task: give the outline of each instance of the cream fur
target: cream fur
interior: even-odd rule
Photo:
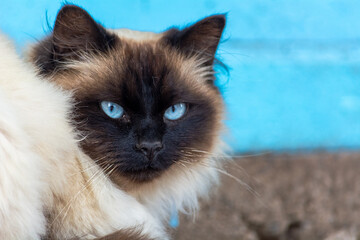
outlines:
[[[32,70],[17,57],[14,48],[5,37],[0,36],[0,187],[0,239],[39,239],[47,231],[56,239],[66,239],[80,237],[84,239],[91,239],[109,234],[117,230],[139,226],[143,228],[142,232],[159,239],[168,239],[162,227],[143,205],[127,194],[113,185],[109,179],[98,169],[95,163],[79,151],[75,135],[66,118],[70,105],[69,96],[53,85],[37,78]]]
[[[140,42],[145,41],[155,41],[161,38],[163,35],[162,33],[158,34],[159,33],[149,32],[137,31],[129,29],[124,28],[122,29],[108,29],[109,31],[114,33],[120,37],[120,38],[124,38],[129,39]]]

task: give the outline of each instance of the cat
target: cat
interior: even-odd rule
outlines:
[[[51,34],[31,48],[28,58],[34,65],[41,77],[71,93],[74,100],[71,123],[81,137],[78,143],[80,150],[79,166],[72,171],[79,176],[79,180],[69,179],[70,189],[80,181],[86,186],[84,191],[68,191],[75,195],[69,200],[68,195],[55,198],[52,208],[47,211],[47,221],[51,223],[48,232],[52,238],[66,239],[77,237],[91,238],[104,236],[111,233],[110,229],[130,229],[134,226],[140,227],[140,233],[134,239],[144,238],[167,239],[163,226],[172,211],[195,211],[198,206],[198,197],[207,196],[212,186],[218,182],[218,168],[222,167],[218,156],[222,156],[224,148],[221,138],[223,128],[224,106],[221,94],[215,83],[214,63],[215,55],[225,24],[225,15],[212,15],[182,30],[172,28],[162,33],[140,32],[125,29],[109,30],[100,25],[83,9],[74,5],[65,5],[59,11]],[[113,233],[113,239],[120,238],[124,231]],[[141,206],[144,207],[142,214],[132,213]],[[105,193],[113,192],[111,197],[101,196]],[[81,175],[90,180],[84,183]],[[130,206],[133,202],[140,205]]]

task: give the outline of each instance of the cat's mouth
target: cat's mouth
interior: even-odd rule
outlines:
[[[154,168],[149,165],[141,169],[133,169],[125,171],[122,171],[122,172],[125,176],[125,177],[129,178],[134,181],[139,182],[147,182],[156,178],[160,176],[164,171],[164,169],[158,169]]]
[[[127,167],[121,167],[118,169],[120,174],[126,178],[131,180],[132,181],[140,183],[143,182],[147,182],[159,177],[172,165],[173,161],[165,161],[158,153],[154,158],[150,159],[146,158],[147,157],[140,155],[144,158],[140,161],[140,160],[136,161],[132,161],[131,164],[128,164]]]
[[[114,182],[123,184],[126,183],[135,183],[140,184],[148,182],[158,178],[172,166],[175,161],[168,161],[162,157],[163,156],[158,155],[151,159],[146,158],[142,153],[137,155],[131,155],[126,158],[122,155],[113,157],[103,162],[97,162],[100,166]],[[111,164],[115,162],[117,164]]]

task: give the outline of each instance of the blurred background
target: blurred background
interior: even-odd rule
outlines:
[[[279,0],[273,1],[251,0],[228,0],[224,1],[208,0],[198,0],[166,1],[162,0],[102,1],[71,1],[83,7],[91,13],[95,19],[110,28],[126,28],[160,32],[172,26],[183,27],[211,14],[227,13],[227,27],[217,54],[229,68],[229,76],[225,73],[219,74],[219,84],[222,88],[228,105],[228,121],[229,133],[228,141],[235,151],[248,152],[274,150],[283,151],[325,149],[332,150],[360,148],[360,16],[360,2],[356,0],[337,0],[319,1],[307,0],[297,1]],[[15,40],[19,49],[48,33],[53,25],[58,10],[65,1],[27,0],[2,0],[0,8],[0,28]]]
[[[360,177],[357,171],[360,167],[360,117],[360,0],[304,0],[300,1],[278,0],[269,1],[257,0],[188,0],[176,1],[154,0],[110,1],[83,0],[71,2],[83,7],[98,21],[108,28],[124,28],[160,32],[172,26],[183,27],[211,14],[227,13],[227,25],[217,56],[229,67],[229,72],[219,71],[217,83],[221,88],[228,106],[227,123],[229,131],[226,140],[238,155],[233,165],[229,165],[228,172],[237,179],[224,179],[226,189],[222,188],[211,201],[204,204],[195,225],[187,216],[181,216],[179,229],[173,231],[176,239],[250,239],[254,240],[315,239],[360,239],[360,204],[357,200],[360,193]],[[51,30],[57,13],[64,1],[2,0],[0,6],[0,28],[14,39],[20,52],[29,43],[41,38]],[[242,155],[249,152],[258,154],[248,156]]]

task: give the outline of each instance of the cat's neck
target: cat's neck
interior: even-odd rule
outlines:
[[[174,211],[179,211],[186,214],[193,214],[199,207],[198,202],[199,198],[208,196],[211,187],[216,186],[219,182],[219,171],[221,171],[221,167],[220,158],[224,158],[224,152],[227,148],[225,144],[219,140],[212,154],[201,162],[188,163],[191,165],[182,165],[182,168],[175,166],[171,168],[160,177],[152,181],[145,184],[135,186],[130,190],[128,190],[129,194],[135,197],[140,202],[144,204],[154,216],[164,221],[168,221],[171,215]]]
[[[142,226],[141,232],[152,237],[159,237],[164,238],[165,234],[159,222],[153,218],[146,208],[135,199],[123,191],[113,184],[97,164],[82,152],[79,151],[73,154],[73,161],[68,163],[65,176],[61,183],[56,184],[63,184],[62,190],[57,190],[52,193],[53,198],[51,202],[51,206],[47,206],[49,214],[48,220],[49,224],[50,234],[61,239],[67,239],[76,236],[86,236],[89,238],[93,238],[110,234],[120,229],[132,228],[135,226]],[[52,228],[55,231],[51,232]]]

